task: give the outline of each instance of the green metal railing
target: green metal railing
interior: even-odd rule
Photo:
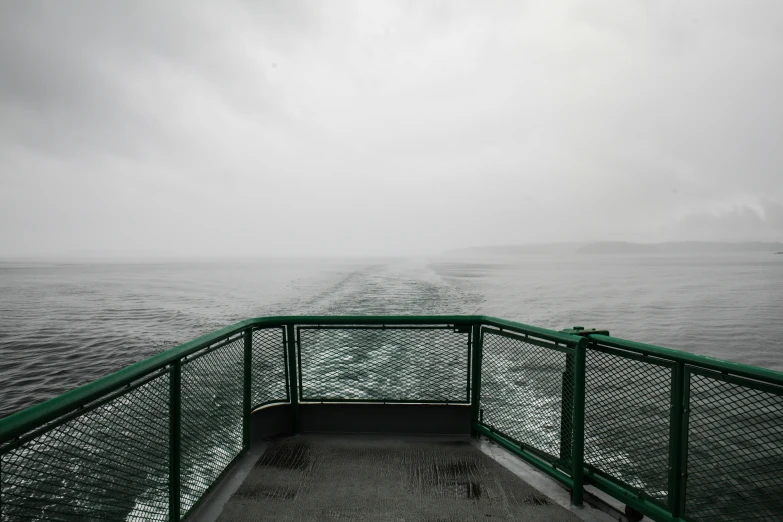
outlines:
[[[783,520],[783,387],[782,373],[597,334],[588,336],[586,379],[585,469],[589,480],[597,487],[656,520]]]
[[[187,517],[249,446],[251,411],[273,403],[291,404],[293,431],[297,431],[299,402],[442,403],[469,406],[474,433],[488,437],[570,488],[574,505],[582,504],[585,484],[600,489],[654,520],[782,520],[783,512],[783,374],[611,337],[605,332],[575,329],[559,332],[483,316],[407,316],[398,317],[270,317],[245,321],[182,345],[0,421],[0,520],[97,520],[178,521]]]

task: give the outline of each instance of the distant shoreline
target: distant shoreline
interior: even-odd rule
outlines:
[[[576,254],[580,255],[653,254],[710,254],[763,253],[783,254],[783,242],[707,242],[695,241],[644,243],[612,241],[599,242],[563,243],[516,245],[503,245],[467,248],[449,250],[444,254],[461,255],[527,255],[536,254],[559,255],[569,255]]]

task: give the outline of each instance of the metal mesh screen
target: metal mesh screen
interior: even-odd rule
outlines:
[[[670,411],[672,372],[671,363],[661,361],[657,364],[624,356],[603,352],[600,348],[592,347],[586,351],[585,414],[585,463],[623,482],[639,493],[661,502],[665,506],[668,499],[669,449],[671,409]]]
[[[273,402],[284,402],[289,400],[286,387],[286,364],[285,354],[284,329],[280,327],[254,330],[252,334],[252,406],[254,407]]]
[[[565,461],[570,460],[570,448],[564,447],[561,453],[561,398],[566,397],[566,412],[571,411],[573,392],[573,377],[566,373],[568,355],[562,351],[533,344],[534,340],[527,342],[521,338],[513,338],[484,328],[480,403],[482,423],[500,432],[511,439],[532,447],[547,455],[553,460],[560,458]],[[563,432],[570,433],[572,418],[567,413],[562,423]]]
[[[690,382],[689,429],[687,474],[686,516],[694,520],[714,521],[743,520],[783,520],[783,389],[755,384],[738,378],[736,383],[725,382],[705,375],[691,374]]]
[[[164,373],[142,384],[88,406],[67,422],[56,421],[36,432],[22,437],[22,444],[17,447],[9,445],[0,450],[0,520],[7,521],[50,520],[55,521],[166,521],[168,517],[169,399],[169,374]]]
[[[338,400],[358,400],[467,403],[469,399],[469,331],[459,333],[452,328],[426,327],[363,327],[315,328],[301,327],[299,332],[301,395],[303,401]]]
[[[240,337],[191,357],[182,365],[181,384],[181,493],[180,498],[181,512],[184,516],[242,450],[243,396],[243,360],[244,338]]]

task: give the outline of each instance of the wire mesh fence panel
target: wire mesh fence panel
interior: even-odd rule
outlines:
[[[483,332],[483,354],[481,371],[480,422],[511,439],[531,447],[548,456],[550,460],[570,461],[570,447],[561,447],[561,433],[571,433],[571,415],[563,415],[562,404],[564,395],[568,406],[573,402],[573,374],[567,371],[571,357],[562,351],[540,345],[549,343],[502,334],[485,328]]]
[[[119,521],[140,522],[168,520],[169,406],[169,374],[163,373],[119,391],[89,405],[74,414],[60,419],[22,437],[19,444],[13,443],[0,449],[0,521]]]
[[[301,400],[345,400],[467,403],[469,399],[469,332],[458,331],[453,328],[431,327],[378,327],[318,328],[300,327],[299,333]]]
[[[289,401],[286,386],[286,369],[284,329],[278,327],[254,330],[252,334],[252,383],[251,394],[253,407],[273,402],[284,402]]]
[[[631,354],[625,356],[619,352],[608,353],[593,345],[586,351],[585,414],[585,463],[629,486],[636,492],[667,506],[668,498],[669,456],[671,409],[671,390],[673,363],[655,359],[638,360]]]
[[[190,358],[182,365],[181,384],[181,481],[180,509],[183,517],[242,450],[243,398],[243,361],[244,343],[241,335],[213,349],[208,349]]]
[[[766,386],[739,378],[727,383],[721,375],[690,373],[690,387],[686,501],[685,512],[688,518],[701,521],[783,520],[783,413],[783,387]]]

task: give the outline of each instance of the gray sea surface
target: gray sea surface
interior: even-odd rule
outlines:
[[[765,253],[703,255],[549,255],[446,257],[411,259],[276,259],[204,261],[0,261],[0,417],[40,402],[188,340],[246,318],[282,314],[486,314],[559,330],[573,325],[607,328],[616,336],[783,371],[783,257]]]

